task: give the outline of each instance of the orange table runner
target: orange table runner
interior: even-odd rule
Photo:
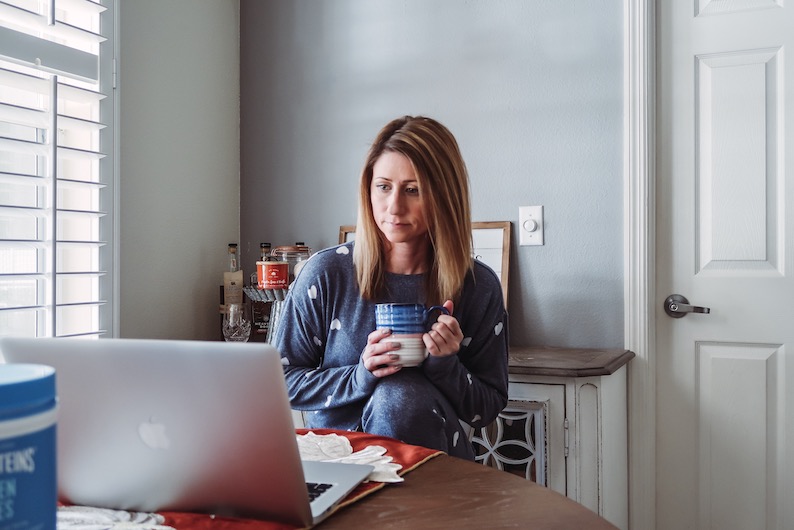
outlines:
[[[392,457],[394,462],[402,466],[398,474],[402,476],[428,460],[443,453],[440,451],[403,443],[391,438],[373,435],[367,433],[324,429],[311,429],[316,435],[336,434],[344,436],[349,440],[354,451],[358,451],[372,445],[384,447],[387,451],[387,455]],[[160,512],[165,519],[164,524],[180,530],[295,530],[296,526],[275,522],[228,517],[214,517],[204,514],[177,512]],[[364,482],[352,491],[336,509],[341,509],[384,487],[386,483],[374,482]],[[296,434],[307,434],[309,429],[297,429]]]

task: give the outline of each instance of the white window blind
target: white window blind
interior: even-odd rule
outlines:
[[[0,336],[99,336],[113,333],[113,162],[113,0],[0,0]]]

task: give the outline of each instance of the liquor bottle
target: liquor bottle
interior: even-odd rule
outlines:
[[[267,261],[271,259],[270,255],[271,253],[271,244],[268,242],[261,242],[260,245],[260,261]]]
[[[237,253],[237,249],[238,245],[235,243],[229,243],[228,246],[228,272],[235,272],[239,270],[239,262]]]
[[[223,274],[223,304],[227,305],[234,303],[239,304],[243,303],[243,288],[244,284],[243,273],[239,266],[239,261],[237,252],[238,246],[235,242],[228,245],[228,261],[227,269]]]
[[[243,291],[243,273],[239,266],[238,247],[237,243],[229,243],[227,246],[226,264],[225,269],[222,274],[222,279],[219,291],[220,304],[219,308],[221,324],[221,339],[223,339],[222,328],[223,315],[227,313],[227,305],[235,303],[242,304],[244,300]]]
[[[252,299],[252,304],[253,332],[251,340],[258,341],[265,341],[268,335],[270,328],[271,315],[273,303],[271,301],[263,299],[265,297],[260,297],[255,300]],[[259,258],[257,262],[257,271],[251,275],[250,283],[252,287],[259,288],[259,283],[258,276],[263,272],[258,269],[260,269],[260,263],[272,260],[271,253],[271,244],[268,242],[261,242]],[[260,289],[257,294],[263,295],[264,291]]]

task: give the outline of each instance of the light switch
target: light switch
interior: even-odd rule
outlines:
[[[525,206],[519,208],[519,220],[520,246],[544,245],[543,214],[543,206]]]

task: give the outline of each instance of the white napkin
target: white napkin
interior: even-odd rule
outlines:
[[[346,437],[334,434],[318,435],[311,431],[304,435],[296,435],[301,456],[303,460],[364,464],[372,465],[375,469],[368,475],[368,480],[380,482],[401,482],[405,480],[397,474],[402,466],[392,462],[393,458],[385,455],[386,449],[380,446],[369,446],[359,451],[353,452],[351,444]]]
[[[57,520],[57,530],[176,530],[172,527],[163,525],[165,519],[158,514],[107,509],[83,506],[58,507]]]

